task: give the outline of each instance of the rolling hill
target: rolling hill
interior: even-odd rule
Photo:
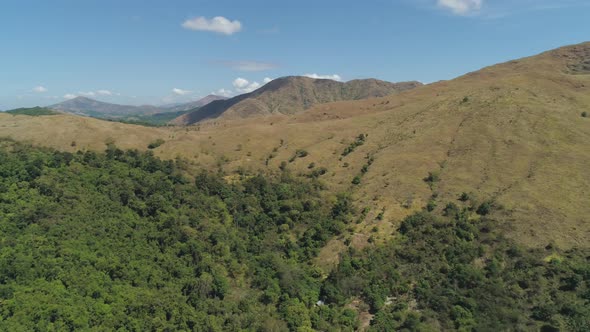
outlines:
[[[47,108],[39,107],[33,107],[31,108],[21,108],[10,110],[5,111],[5,113],[16,115],[41,116],[48,115],[55,115],[59,114],[59,113],[53,110]]]
[[[122,105],[103,102],[80,96],[54,105],[48,106],[48,108],[59,111],[79,115],[102,118],[117,117],[121,117],[133,115],[139,115],[152,114],[162,112],[162,110],[156,106],[146,105],[142,106]]]
[[[226,100],[215,101],[208,105],[181,116],[171,122],[175,125],[186,125],[217,117],[231,118],[244,118],[256,115],[283,114],[294,114],[308,109],[317,104],[345,100],[356,100],[374,97],[381,97],[420,86],[420,82],[412,82],[392,83],[373,79],[355,80],[344,83],[325,79],[314,79],[306,77],[291,76],[277,79],[270,82],[255,91]]]
[[[531,247],[544,247],[550,244],[562,247],[585,246],[590,242],[590,206],[586,203],[590,192],[589,164],[590,119],[581,114],[590,111],[590,42],[554,50],[538,55],[488,67],[452,80],[440,82],[383,97],[313,105],[307,111],[288,116],[273,113],[265,118],[244,118],[247,107],[227,108],[233,116],[184,128],[150,128],[72,116],[29,117],[0,114],[0,132],[15,139],[72,151],[80,149],[103,150],[106,142],[114,142],[122,148],[147,149],[148,143],[160,139],[165,142],[153,151],[158,156],[171,159],[178,157],[187,158],[189,168],[221,170],[229,175],[239,172],[276,172],[280,167],[287,168],[294,174],[318,177],[331,193],[350,192],[359,211],[368,210],[363,220],[351,226],[350,233],[332,241],[322,250],[318,264],[328,267],[338,261],[338,254],[348,245],[360,247],[390,238],[404,217],[427,206],[439,212],[449,203],[476,205],[488,201],[496,207],[492,213],[500,228],[519,243]],[[223,102],[213,102],[206,110],[226,109],[220,105],[242,105],[236,98]],[[280,80],[250,95],[271,96],[271,88],[282,85]],[[468,199],[468,204],[458,200],[463,192]],[[301,106],[301,99],[287,100]],[[189,124],[199,117],[185,117]],[[308,81],[313,85],[333,83]],[[313,100],[327,101],[328,97],[323,96]]]
[[[213,101],[226,99],[223,97],[213,95],[209,95],[193,102],[176,104],[168,107],[165,106],[161,107],[149,105],[136,106],[115,104],[103,102],[80,96],[54,105],[49,106],[46,108],[58,111],[78,115],[109,119],[117,119],[129,121],[160,122],[162,118],[168,121],[183,114],[187,111],[207,105]]]

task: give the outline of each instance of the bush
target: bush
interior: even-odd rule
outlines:
[[[435,209],[437,205],[436,201],[431,199],[432,200],[429,200],[426,207],[427,211],[429,211],[429,212],[434,210]]]
[[[585,118],[588,117],[588,113],[585,111],[584,110],[581,114],[581,116]]]
[[[152,142],[147,146],[149,150],[150,149],[154,149],[157,148],[166,142],[162,139],[158,139]]]
[[[465,202],[469,200],[470,198],[469,194],[465,192],[464,192],[460,195],[459,199],[460,201]]]
[[[491,202],[487,201],[479,205],[479,206],[476,211],[476,213],[482,216],[488,215],[491,211],[492,206]]]
[[[434,187],[434,184],[440,181],[440,174],[438,171],[429,172],[429,173],[427,177],[423,179],[429,185],[431,189]]]
[[[296,156],[299,158],[303,158],[307,156],[308,156],[308,152],[305,150],[300,149],[296,151]]]
[[[360,134],[355,140],[354,142],[353,142],[347,147],[345,149],[342,153],[341,155],[344,156],[346,156],[351,153],[359,146],[363,145],[366,139],[366,135],[364,134]]]
[[[358,175],[354,177],[351,183],[355,185],[357,185],[361,183],[361,177]]]

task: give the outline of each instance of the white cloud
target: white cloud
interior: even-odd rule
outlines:
[[[211,93],[212,94],[221,96],[226,97],[230,97],[234,94],[233,93],[231,90],[223,89],[223,88]]]
[[[341,76],[337,74],[327,75],[321,75],[314,73],[308,74],[310,73],[302,75],[310,78],[319,79],[328,79],[337,81],[341,81],[342,79],[342,77]]]
[[[72,99],[77,97],[77,95],[73,94],[66,94],[62,97],[65,99]]]
[[[108,90],[100,90],[96,91],[96,94],[101,95],[108,96],[112,96],[114,93]]]
[[[263,80],[263,83],[266,84],[272,81],[274,79],[267,77],[266,76]]]
[[[218,16],[211,19],[208,19],[204,17],[198,17],[191,19],[185,21],[182,25],[185,28],[190,30],[205,31],[213,32],[222,34],[227,35],[231,35],[238,32],[242,30],[242,23],[236,20],[232,21],[222,16]]]
[[[232,84],[236,91],[242,93],[248,93],[253,91],[257,89],[261,86],[261,84],[257,82],[251,82],[243,78],[236,78],[233,82]]]
[[[441,7],[450,10],[457,15],[467,15],[478,11],[482,8],[483,4],[483,0],[437,0],[437,4]]]
[[[235,88],[241,89],[247,87],[249,83],[249,81],[243,78],[236,78],[232,83]]]
[[[38,86],[33,88],[33,91],[37,93],[43,93],[48,91],[48,89],[42,86]]]
[[[192,91],[180,89],[178,88],[174,88],[173,87],[172,92],[176,95],[182,96],[187,95],[192,93]]]
[[[278,65],[271,63],[266,62],[250,61],[220,61],[219,63],[224,66],[237,70],[247,72],[252,72],[265,71],[274,69],[278,67]]]
[[[78,94],[84,96],[89,97],[93,97],[97,94],[96,93],[92,91],[87,91],[89,92],[78,92]]]

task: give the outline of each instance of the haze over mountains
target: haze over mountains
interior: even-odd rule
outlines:
[[[174,105],[168,107],[164,106],[140,105],[142,106],[122,105],[109,103],[95,100],[81,96],[56,104],[46,107],[54,110],[79,115],[103,118],[125,118],[133,116],[141,116],[152,115],[162,113],[179,113],[204,106],[213,101],[226,99],[224,97],[213,95],[209,95],[196,101]]]
[[[259,115],[282,114],[295,114],[308,109],[317,104],[346,100],[356,100],[374,97],[381,97],[411,89],[423,85],[417,81],[409,82],[393,83],[372,79],[353,80],[345,83],[327,79],[315,79],[307,77],[291,76],[273,80],[255,91],[226,100],[213,102],[204,107],[190,112],[175,119],[171,123],[179,125],[188,125],[208,119],[212,119],[220,117],[229,118],[244,118]]]

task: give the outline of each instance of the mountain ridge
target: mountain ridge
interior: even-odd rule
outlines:
[[[215,100],[221,100],[225,98],[220,96],[213,95],[209,95],[198,100],[185,103],[182,103],[167,107],[148,105],[125,105],[105,102],[81,96],[76,97],[57,104],[47,106],[47,108],[57,111],[78,115],[95,117],[100,118],[122,118],[132,116],[144,116],[165,113],[180,113],[192,109],[201,107]]]
[[[374,79],[360,79],[342,82],[326,79],[316,79],[300,76],[288,76],[273,80],[255,91],[237,96],[226,100],[213,102],[204,107],[181,116],[170,122],[177,125],[187,125],[206,120],[220,117],[231,118],[243,118],[257,115],[280,114],[295,114],[306,110],[315,105],[330,102],[345,100],[355,100],[376,97],[380,97],[414,88],[423,85],[416,81],[392,83]]]

